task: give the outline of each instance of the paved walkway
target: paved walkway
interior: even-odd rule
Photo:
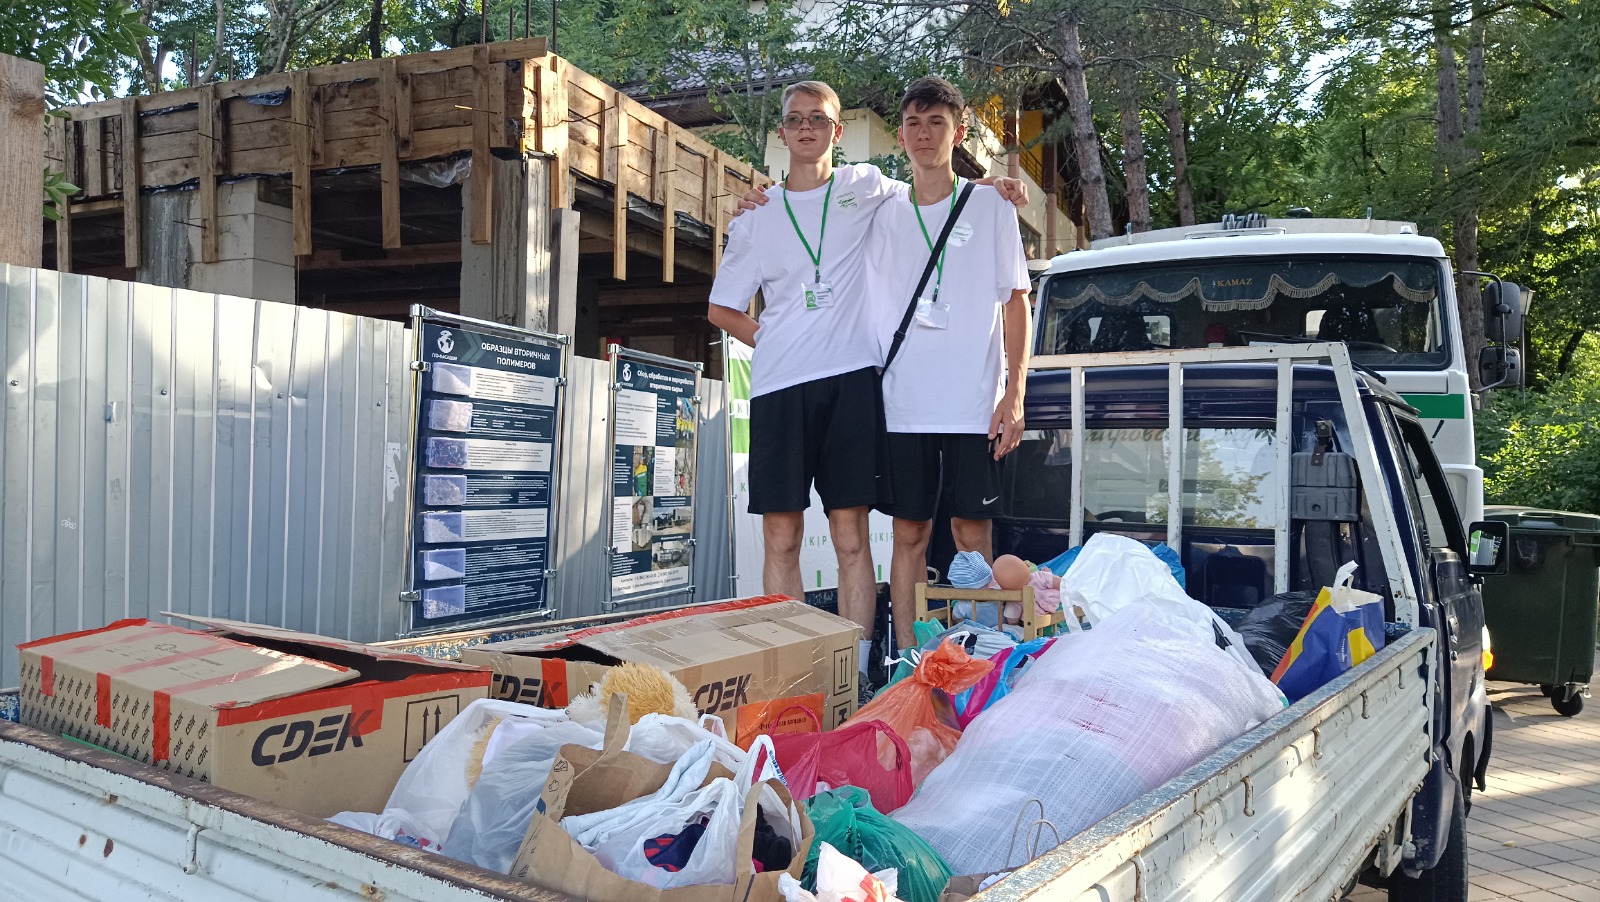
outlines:
[[[1486,791],[1474,793],[1474,807],[1468,821],[1472,899],[1529,902],[1600,902],[1600,696],[1589,700],[1585,710],[1575,718],[1560,717],[1535,686],[1489,683],[1489,695],[1494,708],[1494,747]],[[1350,897],[1350,902],[1378,902],[1386,897],[1381,891],[1362,889]]]

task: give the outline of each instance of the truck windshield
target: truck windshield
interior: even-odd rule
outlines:
[[[1347,342],[1354,361],[1377,369],[1446,367],[1449,360],[1441,314],[1440,264],[1424,257],[1284,257],[1214,258],[1061,273],[1049,278],[1045,288],[1039,354],[1233,346],[1306,340]]]

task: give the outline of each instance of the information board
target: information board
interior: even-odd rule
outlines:
[[[418,346],[408,596],[412,604],[411,632],[540,612],[546,608],[546,583],[551,574],[551,525],[564,363],[564,339],[426,311],[413,320]]]
[[[612,606],[694,590],[691,579],[694,544],[694,505],[700,396],[699,389],[701,365],[612,347],[610,354],[612,369],[611,437],[612,459],[610,486],[611,541],[608,550],[609,602]]]

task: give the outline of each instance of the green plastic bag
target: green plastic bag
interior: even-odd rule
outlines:
[[[807,890],[815,891],[817,862],[822,842],[828,843],[872,872],[894,867],[898,872],[898,896],[906,902],[937,902],[953,873],[931,845],[906,827],[874,809],[867,793],[858,787],[846,786],[819,793],[807,802],[808,812],[815,828],[815,838],[805,865],[802,883]]]

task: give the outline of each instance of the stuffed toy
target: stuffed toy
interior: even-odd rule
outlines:
[[[656,713],[683,718],[693,721],[700,717],[688,691],[682,683],[660,669],[650,665],[629,662],[610,669],[600,683],[590,693],[573,699],[566,709],[568,716],[577,723],[605,722],[609,698],[616,693],[626,694],[630,724],[636,724],[647,714]]]

